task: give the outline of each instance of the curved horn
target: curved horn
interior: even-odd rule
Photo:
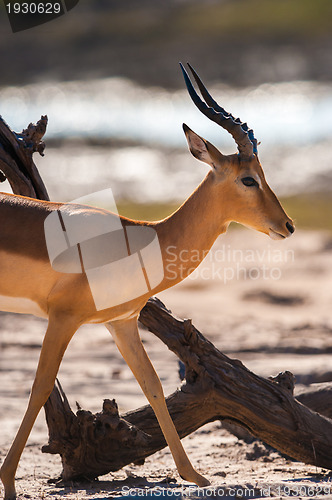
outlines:
[[[180,64],[188,91],[194,103],[203,114],[216,123],[228,131],[232,136],[237,144],[240,156],[244,159],[249,159],[255,154],[257,154],[257,141],[254,136],[253,130],[248,128],[247,123],[242,123],[239,118],[236,119],[216,102],[209,93],[194,69],[188,64],[205,102],[199,97],[192,84],[187,72],[181,63]]]

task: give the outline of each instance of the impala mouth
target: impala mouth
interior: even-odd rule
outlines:
[[[274,240],[278,240],[285,239],[286,237],[286,236],[279,233],[270,228],[269,230],[269,234],[270,238]]]

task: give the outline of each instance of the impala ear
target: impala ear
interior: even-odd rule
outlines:
[[[198,135],[194,132],[185,124],[183,124],[183,129],[188,143],[189,149],[193,156],[197,159],[209,165],[214,169],[218,170],[218,166],[219,168],[223,162],[225,157],[210,143]]]

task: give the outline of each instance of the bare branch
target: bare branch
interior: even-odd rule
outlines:
[[[230,359],[217,349],[187,320],[176,319],[157,298],[152,298],[139,315],[141,323],[165,343],[185,364],[186,378],[180,389],[167,398],[167,406],[181,438],[208,422],[220,419],[243,426],[252,434],[278,450],[300,461],[332,469],[332,421],[312,411],[293,397],[293,376],[288,371],[272,380],[264,379],[249,371],[240,361]],[[131,462],[140,463],[147,457],[166,445],[153,411],[149,405],[119,416],[115,402],[106,401],[102,412],[94,415],[80,409],[75,416],[65,399],[64,402],[56,387],[45,407],[50,434],[49,446],[43,447],[43,452],[60,453],[63,465],[63,477],[67,479],[81,476],[93,477],[117,470]],[[310,403],[314,399],[307,396],[306,401]]]
[[[46,188],[34,163],[32,158],[33,152],[38,152],[43,156],[45,145],[42,138],[45,133],[47,125],[47,116],[42,116],[40,120],[35,124],[30,124],[21,134],[17,134],[11,130],[0,115],[0,169],[2,173],[0,180],[2,182],[7,178],[11,186],[13,193],[39,199],[50,200]]]

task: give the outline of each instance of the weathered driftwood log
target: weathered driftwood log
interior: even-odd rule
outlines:
[[[141,323],[164,342],[184,362],[186,373],[182,387],[167,398],[168,408],[181,437],[189,434],[207,422],[219,419],[239,424],[264,441],[284,453],[300,461],[332,469],[332,421],[314,411],[332,416],[330,401],[332,392],[331,386],[318,387],[298,396],[311,410],[293,397],[294,380],[289,371],[270,380],[257,376],[245,368],[240,361],[230,359],[219,351],[187,320],[183,321],[175,318],[156,298],[150,300],[140,314]],[[95,415],[88,411],[80,410],[74,415],[61,388],[56,386],[45,407],[47,421],[49,428],[49,444],[43,448],[43,452],[60,453],[63,464],[63,477],[67,479],[81,476],[94,477],[120,468],[129,463],[142,463],[146,457],[165,446],[165,442],[151,407],[147,406],[130,412],[120,418],[115,401],[105,400],[102,412]],[[0,169],[4,174],[0,179],[8,178],[14,193],[48,200],[47,191],[32,160],[33,151],[43,154],[44,144],[40,141],[46,130],[47,118],[43,117],[36,125],[31,125],[21,134],[15,134],[0,118]]]
[[[167,405],[180,436],[184,437],[208,422],[220,419],[234,422],[243,426],[253,434],[280,451],[300,461],[332,469],[332,421],[312,411],[293,397],[293,376],[287,372],[271,380],[264,379],[247,370],[240,361],[231,359],[224,355],[193,326],[190,320],[177,320],[156,297],[147,303],[140,316],[141,323],[164,342],[185,363],[186,377],[180,389],[167,398]],[[148,456],[166,445],[151,407],[147,406],[119,416],[115,401],[105,400],[102,412],[94,415],[90,412],[79,410],[76,415],[72,412],[62,391],[55,389],[45,407],[47,421],[50,433],[50,444],[43,447],[43,452],[59,453],[62,458],[64,479],[83,476],[92,478],[119,469],[128,463],[140,463]]]
[[[49,200],[48,194],[45,186],[33,161],[32,156],[34,152],[38,152],[43,156],[45,145],[42,139],[45,133],[47,125],[47,116],[42,116],[40,120],[35,125],[30,123],[28,127],[19,134],[12,131],[0,115],[0,175],[0,182],[2,182],[7,178],[14,193],[35,198]]]

